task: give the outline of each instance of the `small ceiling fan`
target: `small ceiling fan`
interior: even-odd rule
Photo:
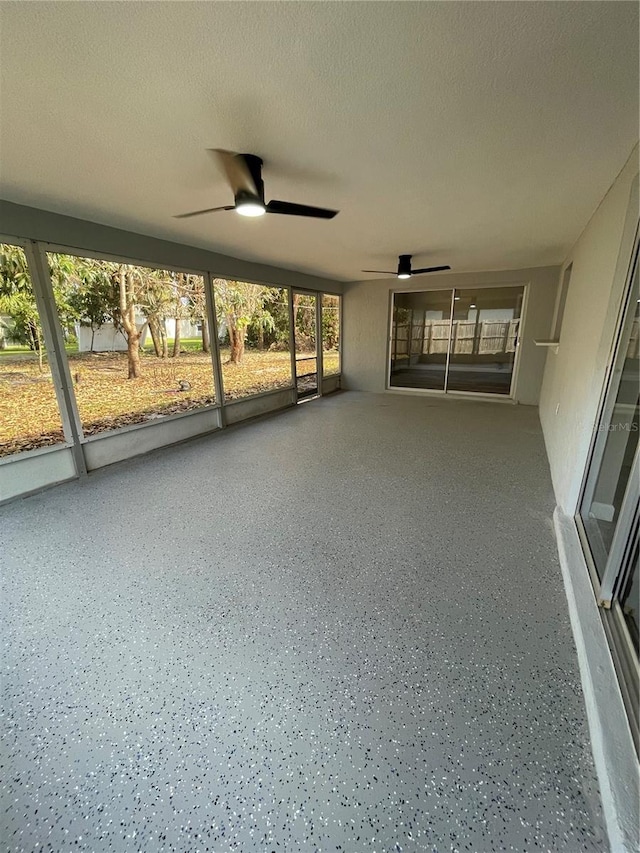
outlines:
[[[261,176],[263,160],[255,155],[237,153],[221,149],[208,149],[215,157],[225,174],[234,196],[234,204],[191,212],[175,216],[174,218],[187,218],[218,211],[234,210],[243,216],[256,217],[267,213],[308,217],[324,219],[331,219],[337,215],[338,211],[277,200],[273,200],[265,205],[264,184]]]
[[[378,273],[388,275],[394,275],[401,279],[407,279],[414,275],[442,271],[451,269],[449,265],[417,269],[412,270],[411,265],[411,259],[412,255],[408,254],[399,255],[399,261],[397,271],[393,272],[389,271],[371,270],[362,270],[362,272],[369,273]]]

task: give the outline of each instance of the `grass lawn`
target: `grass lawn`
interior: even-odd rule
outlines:
[[[126,353],[85,353],[69,352],[69,364],[84,433],[90,435],[135,423],[141,423],[165,415],[199,408],[215,402],[211,356],[200,351],[200,340],[182,342],[182,352],[177,358],[159,359],[147,352],[142,355],[142,378],[128,381]],[[12,347],[0,351],[0,456],[61,442],[63,438],[61,422],[51,376],[45,359],[44,373],[39,372],[37,356],[25,348]],[[288,352],[257,351],[246,349],[242,365],[228,365],[229,350],[221,350],[226,400],[237,399],[248,395],[291,385],[290,356]],[[338,353],[325,353],[325,369],[338,369]],[[187,381],[191,387],[188,391],[178,391],[179,381]],[[307,373],[312,362],[306,361],[301,366]]]

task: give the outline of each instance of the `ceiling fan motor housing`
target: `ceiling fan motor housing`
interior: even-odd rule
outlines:
[[[263,161],[260,157],[250,154],[238,154],[236,156],[242,159],[245,163],[250,174],[256,189],[256,196],[246,190],[239,190],[235,197],[236,204],[246,202],[253,202],[258,201],[263,205],[265,204],[264,193],[264,184],[261,176]]]
[[[411,254],[399,255],[398,275],[405,275],[410,276],[412,271],[411,270]]]

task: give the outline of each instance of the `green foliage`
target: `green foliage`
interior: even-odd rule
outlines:
[[[237,281],[230,281],[223,279],[214,279],[214,285],[215,297],[218,314],[223,318],[229,327],[237,330],[246,329],[255,317],[263,308],[265,295],[262,291],[267,289],[249,283]]]
[[[250,345],[261,345],[267,347],[283,335],[287,335],[288,323],[288,308],[284,291],[274,287],[267,287],[234,280],[214,279],[215,300],[219,324],[223,321],[228,333],[237,332],[243,335]]]
[[[113,272],[118,265],[109,262],[80,258],[69,255],[50,253],[48,257],[50,274],[56,306],[66,340],[75,337],[74,328],[75,322],[96,328],[113,317],[114,303]],[[11,324],[5,336],[17,343],[25,344],[36,351],[40,348],[42,340],[42,330],[25,254],[21,247],[0,243],[0,313],[10,316]]]
[[[330,350],[337,349],[339,345],[340,329],[339,304],[339,297],[324,294],[322,298],[322,324],[323,350]]]
[[[293,293],[293,308],[295,323],[295,346],[297,352],[311,352],[315,350],[316,346],[316,300],[315,296],[309,294]]]
[[[56,304],[62,320],[63,315],[95,330],[113,318],[115,292],[113,277],[116,265],[111,263],[65,255],[49,254],[49,261],[54,290],[57,282]]]
[[[7,244],[0,244],[0,314],[8,315],[11,324],[4,322],[4,337],[15,343],[24,345],[35,351],[40,351],[42,344],[42,331],[25,254],[20,247]]]
[[[289,340],[289,310],[287,292],[279,288],[264,288],[264,301],[262,307],[253,318],[247,329],[247,340],[250,346],[268,349],[274,345],[287,345]],[[275,346],[279,349],[285,347]]]

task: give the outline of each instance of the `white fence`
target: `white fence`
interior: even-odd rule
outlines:
[[[78,341],[78,348],[80,352],[114,352],[127,350],[127,342],[124,333],[117,329],[112,322],[107,322],[94,329],[80,325],[76,325],[76,333]],[[182,338],[194,338],[201,336],[201,327],[187,319],[183,319],[179,321]],[[138,315],[136,320],[137,330],[143,330],[139,346],[144,346],[147,339],[148,330],[147,321],[142,315]],[[164,320],[167,337],[171,339],[175,338],[176,319],[168,318]]]

